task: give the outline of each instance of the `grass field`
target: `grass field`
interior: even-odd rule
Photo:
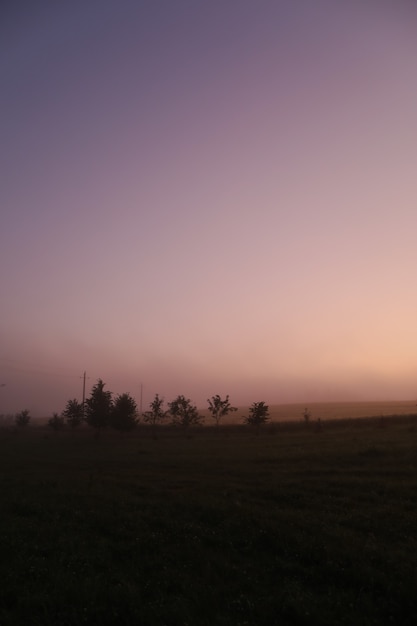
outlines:
[[[417,613],[416,536],[417,454],[417,424],[414,417],[379,420],[328,422],[320,434],[301,425],[273,425],[256,437],[249,428],[196,429],[190,438],[170,429],[163,429],[155,441],[144,428],[130,438],[106,434],[97,442],[89,431],[55,434],[40,428],[20,432],[0,431],[1,514],[0,518],[1,556],[0,619],[2,626],[28,624],[35,625],[116,624],[173,625],[384,624],[414,624]]]
[[[305,407],[308,407],[312,415],[312,419],[330,420],[337,419],[357,418],[377,416],[404,415],[415,413],[417,410],[417,401],[409,400],[411,401],[387,401],[347,402],[325,402],[278,404],[269,406],[270,419],[275,422],[296,421],[302,421]],[[238,411],[229,415],[224,421],[226,423],[241,423],[243,415],[248,415],[249,407],[239,407]],[[206,423],[209,424],[213,421],[209,416],[209,412],[203,409],[201,412],[206,418]]]
[[[417,413],[417,401],[413,400],[403,401],[325,402],[316,402],[281,404],[269,404],[269,412],[271,421],[276,422],[303,421],[303,415],[306,405],[312,413],[312,420],[325,420],[352,419],[377,416],[407,415]],[[248,416],[249,406],[240,406],[236,412],[230,414],[222,419],[222,424],[243,424],[243,416]],[[215,424],[207,408],[201,407],[198,412],[204,417],[206,426]],[[13,425],[14,415],[0,415],[0,427]],[[31,424],[45,426],[52,415],[33,418]],[[144,410],[149,409],[148,405],[144,404]]]

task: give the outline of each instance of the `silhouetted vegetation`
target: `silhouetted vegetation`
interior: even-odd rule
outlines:
[[[100,435],[101,430],[109,425],[110,418],[113,407],[112,392],[104,390],[105,383],[100,378],[92,389],[90,397],[86,399],[85,403],[86,407],[85,412],[85,419],[87,424],[96,430],[96,437]]]
[[[65,422],[64,417],[58,415],[58,413],[54,413],[52,417],[48,420],[48,427],[49,427],[55,431],[59,431],[63,429],[65,426]]]
[[[199,413],[196,406],[192,404],[190,399],[186,399],[183,395],[179,395],[176,399],[169,403],[168,402],[169,411],[172,417],[172,421],[174,425],[182,427],[183,429],[187,429],[191,426],[200,424],[204,421],[202,416]]]
[[[77,428],[82,424],[84,417],[84,407],[83,403],[78,402],[77,399],[70,399],[67,403],[65,408],[62,414],[65,420],[67,425],[73,430]]]
[[[112,407],[110,415],[110,425],[115,429],[121,432],[128,432],[134,429],[138,423],[138,418],[136,401],[131,397],[129,393],[125,393],[118,396],[115,400]]]
[[[23,428],[27,427],[31,419],[31,417],[28,410],[27,411],[26,409],[21,411],[15,415],[15,423],[19,428]]]
[[[237,411],[237,407],[232,406],[229,401],[229,396],[228,394],[224,400],[218,394],[207,400],[209,406],[208,408],[210,413],[212,417],[216,423],[216,427],[219,427],[221,418],[227,416],[229,413]]]
[[[150,424],[152,428],[153,436],[156,437],[156,430],[157,426],[163,423],[169,415],[169,411],[168,411],[163,408],[164,404],[164,399],[159,397],[159,394],[156,394],[153,401],[150,404],[150,410],[145,412],[143,415],[144,422]]]
[[[306,407],[303,412],[303,418],[306,425],[308,425],[310,421],[311,416],[312,414],[310,410]]]
[[[254,402],[249,409],[249,415],[244,418],[245,423],[256,428],[258,432],[260,427],[261,426],[269,421],[269,406],[265,404],[262,400],[261,402]]]

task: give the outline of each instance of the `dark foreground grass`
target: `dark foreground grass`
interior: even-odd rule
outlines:
[[[411,422],[403,421],[378,429],[373,422],[359,429],[348,424],[318,432],[279,429],[256,437],[234,429],[218,433],[203,428],[192,439],[163,433],[157,441],[147,437],[124,438],[105,435],[99,442],[83,433],[46,436],[46,431],[0,434],[1,542],[0,624],[9,625],[143,624],[148,625],[231,625],[318,624],[323,625],[414,624],[417,614],[416,537],[417,435]]]

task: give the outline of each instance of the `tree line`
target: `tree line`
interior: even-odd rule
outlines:
[[[186,430],[190,427],[203,424],[204,418],[190,399],[180,394],[165,407],[165,400],[157,394],[149,405],[149,409],[140,415],[135,399],[128,393],[120,394],[114,397],[112,392],[105,389],[105,384],[101,378],[93,387],[89,397],[83,402],[73,399],[68,400],[62,414],[54,413],[48,422],[48,426],[57,431],[61,430],[66,426],[73,430],[85,423],[93,429],[98,438],[103,429],[110,427],[122,433],[132,431],[142,421],[152,427],[153,433],[160,424],[171,424]],[[224,398],[217,394],[208,399],[208,412],[218,429],[222,419],[231,413],[237,411],[237,407],[232,406],[229,400],[229,394]],[[263,424],[269,421],[269,406],[264,402],[254,402],[249,409],[248,415],[243,417],[243,422],[258,429]],[[30,415],[28,409],[15,414],[15,425],[22,428],[28,425],[30,421]]]

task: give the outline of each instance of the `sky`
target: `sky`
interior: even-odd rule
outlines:
[[[28,408],[35,417],[61,411],[69,398],[82,399],[82,373],[87,372],[87,394],[99,377],[114,394],[128,392],[138,399],[142,385],[144,409],[158,392],[168,401],[182,393],[202,408],[213,394],[229,394],[233,404],[408,399],[417,397],[417,122],[417,7],[412,1],[354,0],[78,0],[66,2],[3,2],[0,11],[0,159],[0,207],[0,414]]]

